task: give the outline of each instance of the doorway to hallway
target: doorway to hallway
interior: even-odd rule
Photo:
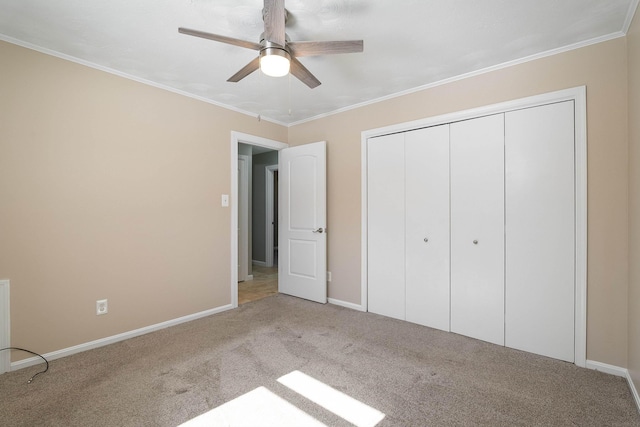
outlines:
[[[238,144],[237,154],[239,162],[244,159],[248,172],[243,175],[240,168],[238,174],[238,266],[246,268],[246,274],[238,273],[237,297],[238,305],[273,295],[278,294],[278,267],[277,244],[278,210],[278,150],[267,147],[257,146],[243,141]],[[246,177],[244,186],[242,176]]]

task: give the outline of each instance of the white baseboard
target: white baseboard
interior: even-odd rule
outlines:
[[[364,312],[365,311],[361,305],[330,298],[328,298],[328,303],[340,306],[358,311]]]
[[[220,307],[185,316],[145,327],[108,337],[67,348],[51,352],[43,355],[49,361],[115,343],[169,327],[201,318],[229,310],[234,307],[230,304]],[[11,371],[13,371],[42,363],[42,359],[38,357],[32,357],[11,363]]]
[[[266,261],[262,261],[252,260],[252,264],[263,267],[266,267],[267,265]]]
[[[638,411],[640,412],[640,395],[632,379],[630,374],[627,369],[627,380],[631,389],[632,394],[635,400]]]
[[[640,396],[630,375],[628,369],[595,361],[587,360],[586,363],[586,368],[595,370],[603,372],[609,374],[621,377],[626,378],[632,394],[634,398],[638,410],[640,413]]]
[[[628,370],[625,368],[590,360],[586,360],[586,368],[625,378],[628,376]]]

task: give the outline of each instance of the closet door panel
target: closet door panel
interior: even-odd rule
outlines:
[[[574,148],[574,109],[573,100],[507,113],[505,119],[506,155],[506,346],[567,361],[574,362],[575,239]]]
[[[451,124],[451,327],[451,331],[504,346],[504,114],[499,114]]]
[[[396,134],[369,139],[367,148],[368,180],[368,290],[368,311],[403,320],[405,316],[405,239],[404,138],[404,134]]]
[[[405,237],[406,259],[406,320],[442,330],[449,331],[449,179],[449,124],[409,132],[405,133],[406,233]]]

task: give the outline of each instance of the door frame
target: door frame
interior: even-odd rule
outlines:
[[[233,308],[238,308],[238,234],[237,232],[238,222],[238,147],[240,143],[268,148],[278,151],[289,146],[288,144],[278,141],[253,135],[235,131],[231,131],[230,151],[231,191],[230,203],[231,211],[230,264],[230,278],[231,304]]]
[[[274,242],[275,238],[273,223],[278,220],[274,216],[274,207],[276,202],[274,202],[274,172],[278,170],[279,166],[278,164],[274,165],[265,166],[265,219],[265,261],[266,267],[273,267]]]
[[[364,311],[368,311],[367,300],[368,285],[367,242],[368,225],[367,198],[367,155],[368,139],[375,137],[476,118],[489,115],[565,101],[574,101],[575,149],[575,279],[575,316],[574,331],[575,365],[586,368],[587,298],[587,144],[586,111],[586,85],[514,100],[408,122],[364,131],[361,134],[361,284],[361,306]]]
[[[249,168],[251,164],[250,155],[242,155],[238,154],[238,166],[239,172],[244,180],[242,180],[238,176],[238,207],[239,219],[238,252],[242,251],[245,256],[238,258],[238,281],[252,280],[252,276],[249,273],[249,264],[250,260],[249,251],[249,178]]]
[[[0,348],[5,348],[10,347],[11,343],[10,338],[10,280],[0,280],[0,314],[3,318],[4,327],[0,331]],[[11,371],[11,351],[2,351],[0,354],[0,374]]]

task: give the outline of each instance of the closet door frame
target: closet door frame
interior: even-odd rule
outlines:
[[[369,138],[455,122],[490,115],[566,101],[574,101],[575,147],[575,252],[576,259],[575,276],[575,365],[586,368],[587,284],[587,142],[586,119],[586,86],[572,88],[476,108],[364,131],[361,134],[361,198],[362,202],[361,223],[361,304],[359,308],[363,311],[367,311],[368,273],[367,235],[368,231],[367,192],[367,150]]]

